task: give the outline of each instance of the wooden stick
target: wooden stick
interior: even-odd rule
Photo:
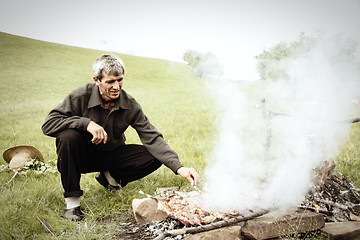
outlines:
[[[16,170],[14,175],[12,177],[6,184],[9,184],[15,177],[19,172]]]
[[[360,117],[356,118],[351,119],[351,123],[355,123],[360,122]]]
[[[294,114],[279,112],[273,111],[273,110],[266,107],[265,106],[265,101],[267,101],[263,98],[262,100],[261,98],[261,104],[257,106],[260,107],[262,109],[263,113],[263,115],[270,119],[271,119],[275,116],[284,116],[300,118],[305,120],[320,121],[324,121],[332,123],[355,123],[360,122],[360,117],[356,117],[349,119],[320,119],[312,118],[308,116],[303,116]]]
[[[333,215],[332,213],[327,210],[321,209],[323,208],[318,209],[314,207],[308,206],[303,206],[299,205],[296,207],[306,210],[310,210],[314,212],[322,213],[328,215]]]
[[[182,234],[191,233],[198,233],[215,229],[227,226],[229,226],[236,223],[246,221],[266,214],[270,212],[270,210],[266,209],[255,212],[247,216],[239,216],[231,218],[228,220],[224,220],[216,222],[209,224],[186,228],[175,230],[171,230],[164,232],[160,235],[153,240],[162,240],[169,236],[173,236]]]
[[[54,233],[52,231],[53,228],[46,222],[42,220],[37,216],[38,221],[39,221],[46,231],[52,234],[52,236],[56,239],[58,239]]]
[[[342,179],[344,179],[347,186],[346,186],[353,194],[359,201],[360,199],[360,195],[359,191],[356,187],[350,180],[349,178],[345,176],[340,172],[338,173],[341,175]]]
[[[330,200],[324,199],[323,199],[318,200],[322,203],[324,203],[338,208],[345,211],[349,210],[349,207],[343,204],[337,203]]]

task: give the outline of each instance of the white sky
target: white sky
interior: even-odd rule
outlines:
[[[104,0],[100,1],[88,0],[0,0],[0,31],[22,36],[53,42],[83,47],[103,49],[122,53],[181,61],[184,52],[189,48],[201,52],[213,52],[224,64],[226,77],[236,79],[245,79],[250,80],[258,78],[255,69],[254,57],[266,49],[281,41],[288,41],[295,40],[301,32],[310,33],[320,30],[331,35],[343,32],[353,39],[360,41],[360,0],[216,0],[181,0],[176,1],[166,0]]]

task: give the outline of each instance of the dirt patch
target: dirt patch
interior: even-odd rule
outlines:
[[[145,226],[143,225],[139,225],[135,223],[128,223],[127,225],[123,226],[122,227],[122,231],[117,234],[117,237],[120,239],[136,239],[140,240],[153,239],[153,237],[149,232],[145,232]]]
[[[114,214],[113,215],[104,217],[105,218],[98,219],[99,224],[109,226],[114,226],[114,230],[116,238],[119,239],[137,239],[142,240],[149,239],[153,239],[153,238],[150,234],[145,232],[146,225],[140,225],[136,223],[135,219],[130,211],[122,211],[122,212]]]

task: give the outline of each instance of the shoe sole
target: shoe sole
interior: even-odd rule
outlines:
[[[121,190],[119,186],[114,186],[110,185],[106,178],[101,173],[97,173],[95,177],[95,178],[99,183],[100,184],[105,188],[108,190],[113,191],[121,191]]]

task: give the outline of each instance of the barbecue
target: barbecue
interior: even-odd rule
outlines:
[[[168,191],[158,190],[155,192],[156,196],[152,196],[141,191],[139,192],[142,194],[157,201],[159,210],[166,212],[169,217],[161,221],[155,221],[148,224],[144,230],[153,236],[157,240],[164,239],[169,236],[175,236],[169,239],[182,239],[181,236],[192,233],[197,233],[228,226],[267,214],[270,210],[263,209],[255,211],[249,210],[241,212],[241,213],[236,210],[232,210],[227,212],[223,212],[215,209],[211,209],[205,206],[202,201],[202,192],[198,189],[192,192],[174,191],[173,188],[169,188]]]
[[[212,209],[202,203],[202,196],[207,191],[202,191],[196,187],[194,192],[182,192],[176,188],[165,191],[157,191],[155,197],[145,194],[148,197],[156,199],[159,210],[164,212],[169,216],[165,220],[147,224],[145,231],[151,232],[152,237],[158,240],[165,239],[183,239],[184,234],[195,233],[232,225],[247,221],[269,213],[273,213],[278,209],[248,209],[239,211],[235,209],[227,212],[221,211],[217,209]],[[353,184],[349,178],[340,173],[334,173],[335,163],[331,159],[323,162],[320,166],[313,170],[312,179],[312,186],[304,197],[303,201],[296,206],[299,211],[311,211],[319,215],[323,222],[337,222],[360,221],[360,190]],[[279,116],[294,117],[293,115],[273,111],[265,106],[265,99],[262,99],[261,104],[257,106],[261,109],[267,124],[267,129],[264,147],[264,162],[269,162],[270,149],[272,134],[272,126],[271,121],[273,117]],[[352,123],[357,122],[357,120],[352,119],[335,122]],[[324,227],[319,225],[318,229]],[[315,229],[311,229],[307,231],[312,231]]]
[[[276,211],[276,209],[266,209],[248,210],[240,212],[235,210],[226,212],[222,212],[215,209],[210,209],[202,204],[201,197],[204,192],[195,191],[187,192],[170,190],[154,193],[159,195],[154,196],[146,195],[157,200],[159,209],[167,213],[168,217],[161,221],[156,221],[146,224],[143,230],[149,234],[149,239],[154,239],[158,240],[165,239],[181,239],[188,234],[192,234],[215,229],[241,223],[261,216]],[[315,169],[312,177],[313,185],[303,200],[297,207],[301,209],[312,211],[324,216],[326,222],[360,221],[360,190],[356,188],[349,178],[340,173],[334,174],[335,165],[333,161],[325,161],[322,165]]]

